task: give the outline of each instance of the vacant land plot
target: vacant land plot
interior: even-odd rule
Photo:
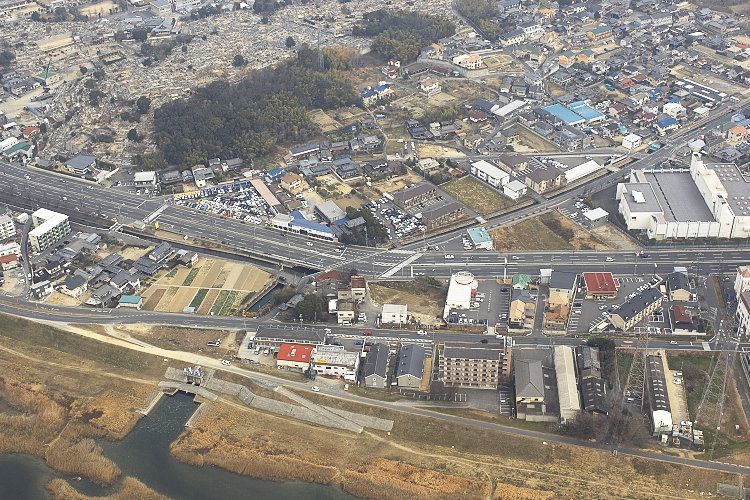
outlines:
[[[342,128],[342,124],[338,122],[325,113],[324,111],[320,109],[309,111],[308,115],[310,118],[312,120],[320,126],[321,131],[325,133]]]
[[[101,2],[95,3],[78,9],[80,14],[84,16],[95,17],[99,14],[105,16],[112,13],[113,9],[117,9],[118,5],[110,0],[106,0]]]
[[[422,181],[422,177],[412,172],[407,173],[407,174],[389,179],[373,183],[373,187],[381,192],[392,192],[400,189],[408,185],[414,184]]]
[[[513,205],[513,201],[473,177],[466,176],[459,179],[455,179],[441,185],[440,188],[470,208],[483,215],[493,213],[509,206]]]
[[[265,287],[271,278],[270,274],[254,267],[239,263],[213,259],[201,259],[194,268],[174,270],[157,279],[155,283],[144,292],[145,302],[144,307],[148,310],[175,312],[182,312],[187,307],[194,307],[199,314],[229,314],[239,307],[241,299],[254,295]]]
[[[424,323],[432,323],[441,316],[447,292],[443,287],[432,284],[426,279],[420,278],[411,282],[387,282],[371,283],[370,288],[371,295],[377,304],[393,303],[398,304],[406,304],[410,313]]]
[[[500,72],[504,72],[511,71],[517,69],[521,67],[511,56],[502,54],[498,54],[500,55],[495,55],[482,59],[489,70],[495,70]]]
[[[467,156],[462,152],[453,148],[432,144],[418,144],[417,147],[419,156],[422,158],[436,158],[443,157],[454,158]]]
[[[568,249],[589,250],[605,250],[609,247],[580,226],[564,217],[557,212],[549,212],[538,217],[527,219],[514,225],[505,228],[493,230],[491,234],[496,250],[564,250]]]
[[[519,142],[533,151],[542,153],[551,152],[559,152],[560,150],[556,145],[540,136],[532,131],[522,126],[517,127],[519,135]],[[520,151],[520,149],[516,147],[516,151]]]

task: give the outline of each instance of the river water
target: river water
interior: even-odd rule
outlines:
[[[148,417],[142,418],[130,434],[122,441],[100,441],[105,456],[113,460],[122,470],[122,475],[135,477],[154,490],[176,500],[230,500],[234,499],[315,500],[353,500],[354,498],[338,488],[302,482],[277,482],[261,480],[235,474],[213,466],[197,467],[177,461],[169,454],[169,446],[182,432],[184,424],[197,407],[191,395],[178,392],[175,396],[163,398]],[[0,455],[0,499],[33,500],[50,498],[43,486],[53,477],[64,477],[82,493],[94,496],[107,495],[117,490],[119,485],[107,488],[102,488],[86,480],[79,481],[57,474],[44,464],[42,460],[22,455]]]

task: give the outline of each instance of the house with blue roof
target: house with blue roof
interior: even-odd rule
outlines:
[[[371,105],[388,97],[392,95],[394,92],[391,84],[384,84],[363,93],[362,96],[363,103],[367,106]]]
[[[267,181],[269,182],[273,182],[278,180],[282,177],[287,173],[285,169],[280,167],[271,170],[266,173]]]
[[[679,128],[679,123],[674,117],[668,117],[663,119],[659,120],[655,123],[655,129],[659,135],[664,135],[670,131],[675,130]]]

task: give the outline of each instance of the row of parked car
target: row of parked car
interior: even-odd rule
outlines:
[[[402,238],[421,233],[424,231],[425,226],[420,218],[402,211],[396,207],[392,206],[380,208],[379,212],[381,217],[385,217],[391,224],[397,238]],[[378,216],[378,208],[373,209],[371,205],[369,208],[373,215]],[[390,227],[386,226],[390,237],[392,232]]]
[[[199,200],[179,199],[176,203],[191,208],[225,216],[255,224],[263,224],[274,215],[273,211],[259,194],[252,188],[248,188],[240,192],[225,194],[220,194],[212,198]]]

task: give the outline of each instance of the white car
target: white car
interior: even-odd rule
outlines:
[[[224,359],[220,361],[223,363],[221,364],[226,365],[231,365],[231,361],[226,359]]]
[[[318,386],[312,386],[311,389],[314,392],[320,392],[320,387]]]
[[[454,255],[452,254],[446,254],[445,257],[445,259],[449,260],[454,259]]]
[[[608,257],[605,258],[605,261],[608,262],[613,262],[614,260],[613,258],[608,256]]]
[[[419,330],[418,332],[417,330],[417,335],[428,335],[428,332],[424,330]]]
[[[682,380],[680,379],[674,379],[674,384],[679,385],[683,384],[682,383]]]
[[[311,247],[314,246],[313,242],[309,242],[308,240],[307,245],[307,246]]]

